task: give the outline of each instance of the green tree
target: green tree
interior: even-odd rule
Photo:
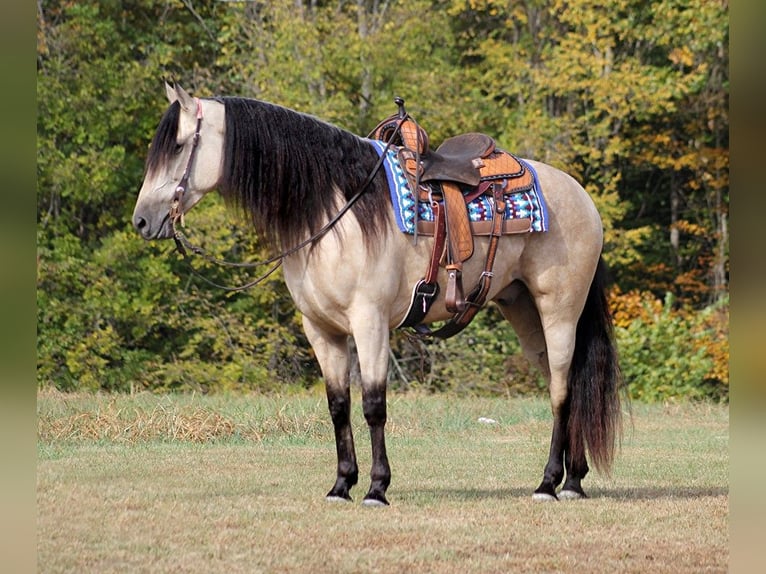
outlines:
[[[630,133],[634,143],[626,180],[635,191],[631,197],[633,205],[630,215],[639,221],[652,222],[654,240],[642,259],[629,269],[625,275],[649,274],[656,277],[655,292],[670,290],[687,300],[699,304],[725,297],[728,285],[728,4],[717,0],[691,0],[687,2],[665,1],[652,6],[653,21],[664,24],[663,29],[647,28],[646,34],[658,64],[671,68],[683,90],[670,112],[635,127]]]
[[[503,110],[502,140],[509,148],[563,168],[581,181],[597,202],[606,226],[607,258],[626,287],[651,288],[660,295],[668,288],[686,297],[695,296],[689,284],[696,282],[696,291],[725,291],[727,262],[728,146],[726,47],[728,41],[726,4],[716,0],[665,0],[659,3],[642,0],[526,0],[520,3],[497,0],[455,0],[450,9],[460,38],[464,63],[471,63],[476,83],[484,86],[488,98]]]
[[[38,179],[38,379],[63,388],[124,389],[131,384],[159,388],[261,388],[279,380],[311,382],[318,375],[288,294],[278,277],[247,293],[232,296],[199,283],[166,245],[147,244],[136,237],[129,222],[148,144],[166,104],[161,80],[176,79],[195,94],[255,96],[313,114],[363,135],[394,110],[393,96],[402,96],[437,146],[445,137],[472,130],[491,134],[509,151],[556,165],[577,177],[594,197],[606,228],[606,255],[622,293],[674,293],[673,310],[644,322],[652,328],[648,348],[695,329],[695,353],[705,346],[713,360],[705,380],[726,382],[727,347],[714,342],[726,329],[728,253],[728,3],[718,0],[409,0],[280,0],[273,2],[207,2],[152,0],[38,1]],[[541,380],[515,360],[518,344],[492,313],[480,316],[464,335],[486,351],[484,373],[454,365],[471,362],[459,340],[422,348],[399,334],[395,338],[392,376],[440,390],[462,381],[474,392],[510,392],[510,383],[538,389]],[[263,259],[265,249],[244,225],[231,225],[220,201],[210,198],[189,217],[196,241],[213,253],[233,259]],[[246,283],[248,275],[199,263],[200,271],[221,284]],[[645,343],[637,330],[623,334],[637,357]],[[704,325],[692,319],[688,304],[699,310],[715,298],[720,302],[702,313]],[[697,374],[685,378],[681,394],[695,385]],[[645,396],[654,382],[641,376]]]
[[[459,132],[477,129],[477,113],[471,104],[473,89],[461,79],[462,73],[454,60],[454,41],[443,2],[427,0],[398,1],[314,2],[281,0],[267,4],[257,3],[231,4],[223,19],[220,37],[220,56],[217,63],[223,74],[213,80],[216,87],[224,86],[226,91],[276,102],[320,117],[360,134],[366,134],[383,118],[394,112],[393,97],[404,97],[412,114],[430,129],[436,143]]]
[[[294,310],[283,304],[290,299],[280,282],[271,282],[246,298],[230,298],[221,292],[199,289],[176,258],[169,255],[170,245],[147,245],[131,230],[130,217],[142,174],[147,147],[166,102],[162,96],[161,78],[183,77],[188,86],[202,85],[214,70],[217,49],[215,15],[220,3],[205,4],[196,11],[191,3],[146,0],[130,2],[38,2],[38,381],[68,389],[87,388],[125,390],[132,384],[152,388],[206,388],[260,385],[289,378],[299,380],[309,372]],[[199,226],[210,248],[229,254],[234,244],[258,257],[263,255],[253,238],[239,235],[224,223],[221,202],[211,201],[199,209]],[[207,269],[218,282],[245,280]]]

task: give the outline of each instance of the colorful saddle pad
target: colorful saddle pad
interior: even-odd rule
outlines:
[[[387,176],[395,217],[400,230],[405,233],[414,234],[416,203],[419,221],[434,221],[434,216],[430,203],[426,201],[417,201],[404,174],[398,158],[397,148],[392,147],[387,150],[383,164]],[[531,220],[530,232],[545,232],[548,228],[548,218],[547,209],[536,172],[529,163],[519,160],[533,175],[533,185],[531,189],[512,193],[507,196],[505,219],[518,219],[527,218]],[[494,199],[487,195],[482,195],[467,204],[470,222],[491,221],[494,207]],[[378,140],[369,140],[380,157],[386,150],[386,144]]]

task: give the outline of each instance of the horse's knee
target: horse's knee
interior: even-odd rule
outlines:
[[[328,398],[328,406],[332,421],[335,427],[339,427],[347,425],[350,423],[350,393],[347,391],[337,391],[333,392],[328,390],[327,396]]]
[[[363,413],[368,425],[372,427],[384,425],[387,419],[386,394],[384,388],[380,389],[370,389],[363,393]]]

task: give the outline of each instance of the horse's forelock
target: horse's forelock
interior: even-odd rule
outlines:
[[[177,135],[180,113],[180,103],[177,101],[171,104],[163,115],[160,121],[150,146],[146,161],[145,173],[148,175],[154,173],[160,168],[166,164],[174,152],[177,140]]]

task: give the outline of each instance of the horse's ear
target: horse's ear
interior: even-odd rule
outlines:
[[[171,105],[178,100],[182,108],[186,111],[196,111],[196,105],[193,97],[188,94],[178,83],[173,83],[165,81],[165,85],[166,95]]]
[[[165,87],[166,95],[170,103],[173,104],[178,98],[176,93],[174,84],[169,82],[165,81]]]
[[[176,83],[174,87],[174,91],[176,98],[180,103],[182,109],[188,112],[196,112],[196,105],[193,97],[188,94],[180,85]]]

